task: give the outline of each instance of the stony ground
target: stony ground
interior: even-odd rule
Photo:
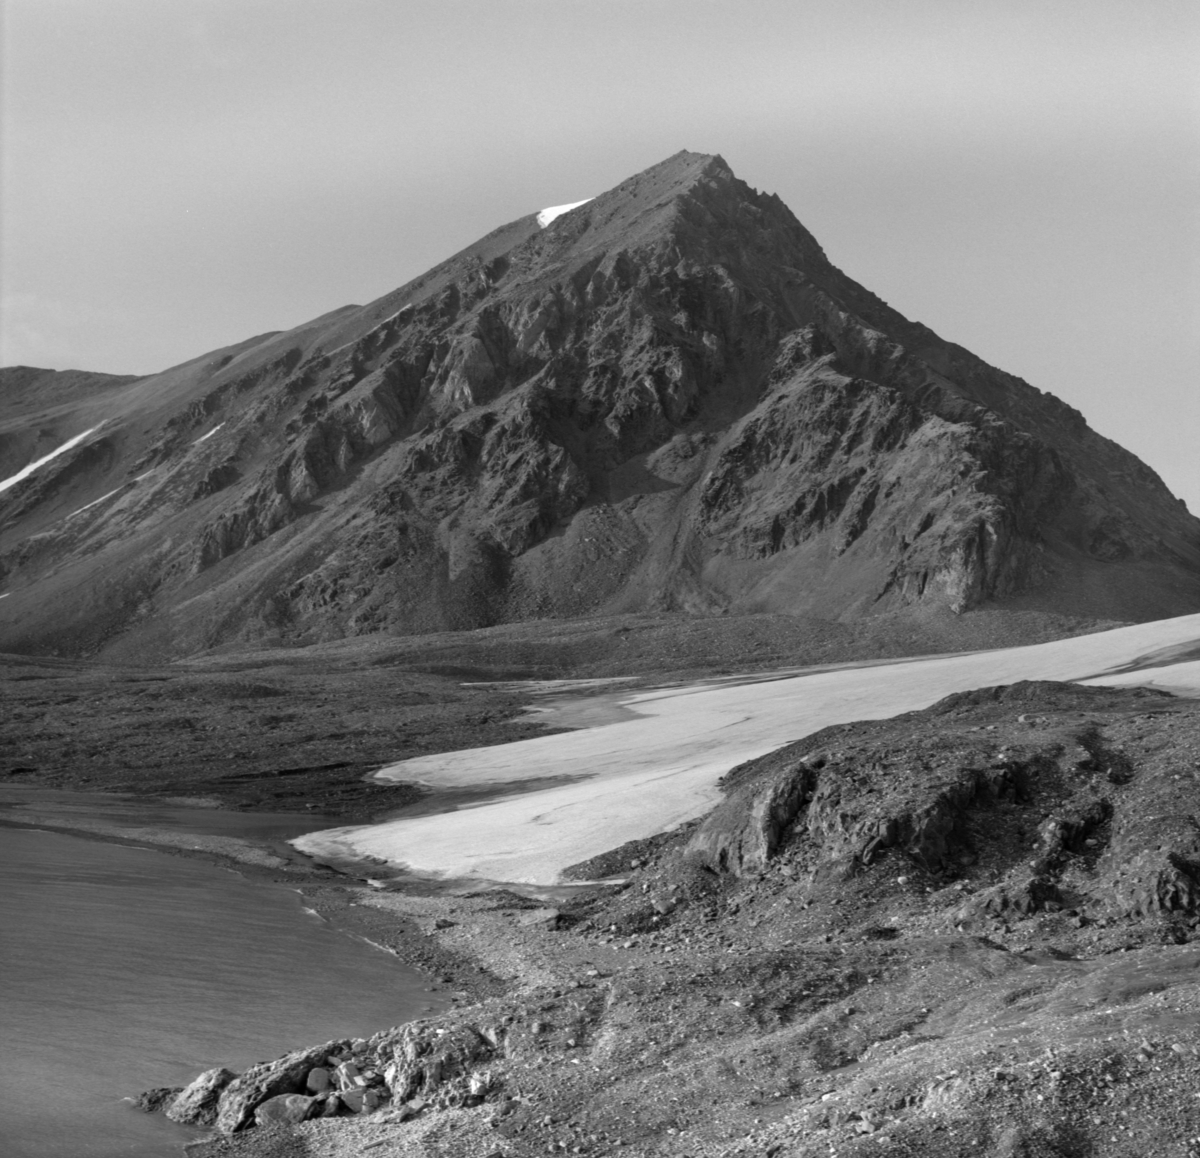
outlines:
[[[653,682],[765,669],[1042,642],[1111,625],[1042,614],[980,612],[969,615],[900,615],[845,625],[781,615],[736,617],[620,616],[584,621],[551,621],[421,637],[370,637],[310,649],[208,657],[179,664],[118,666],[57,659],[0,655],[0,783],[203,798],[240,810],[308,810],[346,822],[369,822],[415,802],[412,786],[371,782],[367,775],[387,763],[429,753],[496,744],[547,733],[545,727],[522,712],[530,696],[503,681],[621,676]]]
[[[398,1155],[478,1158],[555,1153],[794,1158],[877,1156],[1100,1158],[1200,1155],[1200,704],[1155,693],[1034,684],[955,696],[922,713],[830,729],[730,773],[726,803],[687,831],[612,852],[576,875],[611,874],[608,884],[534,897],[507,891],[362,891],[357,904],[444,978],[457,1000],[446,1014],[360,1042],[334,1043],[291,1058],[293,1069],[352,1062],[383,1099],[376,1112],[246,1130],[193,1148],[197,1157]]]

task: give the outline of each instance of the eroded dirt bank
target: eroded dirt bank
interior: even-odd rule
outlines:
[[[452,1158],[545,1154],[792,1155],[1186,1156],[1200,1153],[1200,749],[1200,704],[1156,692],[1041,683],[959,694],[921,713],[831,728],[730,772],[724,804],[685,831],[608,854],[577,872],[614,881],[547,900],[494,889],[451,892],[362,889],[357,906],[446,958],[473,962],[452,1011],[360,1042],[327,1043],[242,1076],[213,1100],[225,1126],[243,1128],[192,1149],[196,1157],[426,1155]],[[293,1114],[339,1112],[295,1125],[249,1126],[269,1096],[291,1098]],[[315,1069],[346,1092],[295,1100]],[[352,1115],[355,1083],[378,1108]]]

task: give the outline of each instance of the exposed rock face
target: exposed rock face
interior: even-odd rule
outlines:
[[[312,1118],[371,1114],[386,1107],[393,1123],[415,1117],[428,1108],[476,1106],[492,1091],[491,1077],[482,1066],[503,1053],[501,1031],[461,1022],[447,1026],[425,1021],[384,1030],[370,1038],[334,1041],[249,1068],[241,1077],[221,1068],[201,1074],[184,1090],[162,1088],[144,1092],[137,1100],[138,1107],[150,1113],[168,1106],[167,1116],[186,1124],[213,1126],[222,1134],[233,1134],[255,1126],[296,1125]]]
[[[146,1113],[155,1113],[160,1111],[170,1104],[182,1091],[180,1087],[155,1087],[141,1093],[135,1098],[133,1103],[135,1108]]]
[[[991,602],[1117,618],[1151,618],[1200,608],[1200,525],[1139,460],[1090,430],[1079,413],[905,319],[839,271],[779,199],[750,190],[716,157],[682,153],[540,227],[530,214],[368,307],[348,307],[287,333],[263,336],[145,380],[112,380],[100,390],[25,369],[6,371],[0,392],[0,450],[18,467],[34,453],[29,430],[53,430],[60,441],[98,425],[91,437],[0,497],[0,578],[12,593],[0,606],[0,648],[183,652],[232,640],[310,641],[377,630],[422,631],[533,617],[638,609],[699,611],[788,610],[839,618],[925,605],[967,610]],[[58,402],[51,413],[25,381],[34,374]]]
[[[718,870],[740,875],[761,869],[782,842],[786,831],[811,795],[817,781],[818,766],[824,762],[792,759],[784,766],[731,793],[704,821],[688,843],[687,851]]]
[[[216,1121],[220,1096],[227,1086],[238,1077],[234,1072],[222,1067],[217,1067],[201,1074],[191,1082],[165,1110],[166,1117],[182,1124],[191,1125],[212,1126]]]
[[[844,884],[889,854],[930,874],[955,877],[1003,838],[1011,843],[1001,880],[969,896],[962,916],[1028,915],[1070,903],[1107,919],[1200,917],[1200,837],[1194,819],[1195,777],[1186,742],[1159,741],[1151,770],[1141,769],[1093,723],[1066,722],[1053,729],[1036,712],[1052,701],[1063,717],[1071,707],[1099,712],[1109,703],[1156,712],[1169,710],[1171,696],[1142,688],[1132,692],[1029,682],[954,695],[925,711],[885,721],[854,725],[854,744],[839,751],[813,750],[813,744],[834,746],[848,729],[837,727],[743,765],[729,772],[727,796],[690,837],[683,854],[724,875],[757,875],[784,848],[798,856],[815,887]],[[1021,742],[999,745],[977,726],[964,733],[957,717],[992,708],[1018,720]]]
[[[293,1052],[277,1060],[253,1066],[226,1086],[220,1096],[215,1123],[217,1130],[223,1133],[233,1133],[253,1123],[256,1113],[263,1103],[289,1095],[300,1095],[305,1088],[308,1073],[336,1049],[348,1046],[349,1042],[334,1042],[310,1049]],[[313,1099],[304,1096],[306,1116]],[[282,1108],[269,1114],[284,1112]]]
[[[384,1075],[395,1102],[400,1103],[419,1096],[425,1100],[445,1091],[445,1087],[453,1083],[470,1090],[468,1078],[473,1069],[493,1057],[495,1044],[489,1041],[472,1025],[458,1025],[448,1031],[426,1024],[416,1023],[405,1028],[395,1046],[393,1060]]]

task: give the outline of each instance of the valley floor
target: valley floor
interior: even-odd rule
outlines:
[[[480,676],[556,674],[479,666],[450,675],[370,665],[329,648],[323,673],[283,653],[131,673],[121,701],[131,712],[145,691],[162,693],[155,712],[233,722],[237,705],[278,717],[332,699],[348,722],[359,709],[387,719],[379,673],[406,689],[396,719],[468,719],[461,745],[493,781],[478,799],[453,794],[479,788],[439,754],[422,758],[423,796],[380,802],[362,759],[344,767],[344,820],[375,820],[397,807],[407,810],[392,834],[443,825],[440,847],[479,866],[495,855],[486,836],[542,796],[605,784],[603,777],[486,801],[514,781],[575,774],[560,754],[574,744],[651,728],[667,743],[695,733],[718,754],[686,788],[677,830],[654,837],[666,815],[658,804],[633,828],[609,824],[595,840],[562,823],[519,828],[534,883],[510,888],[416,881],[381,865],[358,866],[375,884],[284,864],[251,869],[293,881],[320,908],[435,974],[455,995],[453,1010],[364,1040],[317,1047],[239,1078],[251,1118],[257,1094],[291,1090],[324,1061],[353,1063],[384,1103],[375,1113],[248,1129],[191,1147],[194,1158],[334,1158],[362,1154],[416,1158],[505,1158],[548,1153],[796,1158],[983,1154],[995,1158],[1200,1156],[1200,843],[1193,817],[1200,815],[1200,615],[1027,649],[1022,660],[972,654],[873,669],[847,669],[703,687],[628,688],[599,684],[556,718],[561,725],[652,711],[658,714],[540,739],[515,687],[466,688]],[[230,743],[254,748],[260,771],[239,782],[236,758],[152,780],[152,760],[126,763],[124,789],[265,807],[272,779],[287,794],[312,771],[271,775],[268,743],[246,722]],[[97,674],[30,660],[7,687],[66,729],[75,700],[60,715],[48,701],[107,687]],[[605,656],[556,673],[593,679],[616,675]],[[336,764],[336,737],[313,738],[307,764]],[[1090,687],[1045,681],[1090,677],[1174,689]],[[765,704],[761,745],[745,746],[752,704]],[[475,736],[523,735],[528,742],[481,750]],[[9,781],[55,783],[45,763]],[[563,867],[569,879],[605,878],[605,884],[545,885]],[[1008,692],[941,695],[1026,679]],[[285,686],[291,662],[295,703],[266,690]],[[566,744],[541,768],[527,754]],[[502,763],[517,750],[521,776]],[[406,836],[405,862],[421,863]],[[809,715],[823,702],[839,715]],[[633,751],[612,747],[615,766]]]
[[[575,875],[612,873],[611,884],[547,898],[503,889],[362,889],[357,904],[476,964],[497,984],[488,991],[463,989],[454,1011],[370,1039],[311,1050],[302,1065],[349,1058],[387,1100],[376,1114],[254,1129],[195,1148],[196,1157],[291,1155],[338,1158],[361,1154],[478,1158],[555,1153],[804,1158],[886,1156],[1190,1156],[1200,1152],[1200,890],[1186,871],[1197,851],[1189,816],[1200,808],[1200,704],[1149,690],[1090,688],[1044,682],[957,696],[930,710],[835,728],[738,771],[719,810],[670,837],[635,843],[581,868]],[[803,767],[818,772],[813,799],[770,839],[771,799]],[[992,786],[968,798],[953,791],[965,768]],[[713,856],[722,839],[744,859]]]

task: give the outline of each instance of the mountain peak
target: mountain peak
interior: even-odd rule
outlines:
[[[634,241],[665,220],[664,214],[681,198],[689,196],[701,185],[737,180],[720,156],[682,151],[633,176],[595,197],[561,209],[565,213],[557,215],[560,231],[580,238],[587,228],[595,235],[589,240],[589,245],[610,240]],[[585,207],[586,211],[572,217],[564,211]]]
[[[143,380],[55,378],[53,393],[38,371],[19,371],[0,393],[1,478],[23,474],[0,498],[0,649],[173,654],[251,641],[300,643],[370,632],[418,632],[617,611],[787,612],[833,619],[998,606],[1103,619],[1157,618],[1200,609],[1200,526],[1142,462],[1096,434],[1069,408],[898,314],[830,264],[816,241],[777,197],[751,190],[718,155],[682,151],[587,201],[506,224],[420,277],[364,307],[336,310],[291,331],[252,339]]]

